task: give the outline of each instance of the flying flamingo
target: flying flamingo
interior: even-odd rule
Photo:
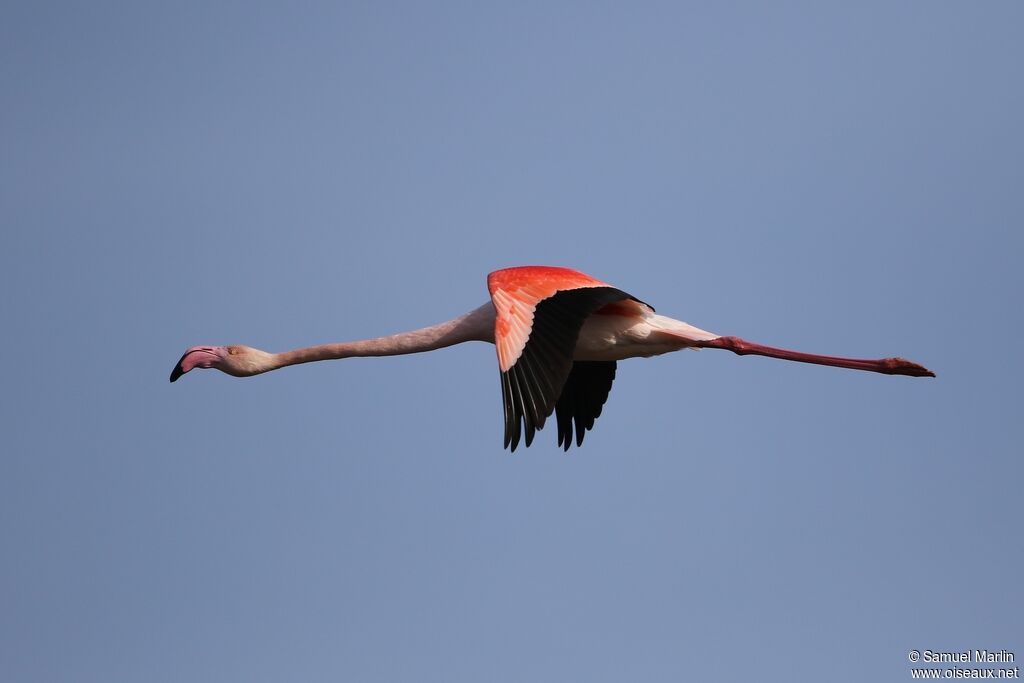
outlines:
[[[687,348],[725,349],[740,355],[759,355],[794,361],[898,375],[935,377],[931,370],[902,358],[867,360],[816,355],[765,346],[731,336],[721,336],[655,313],[654,308],[622,291],[578,271],[560,267],[530,266],[501,269],[487,276],[491,301],[456,319],[416,330],[368,340],[318,345],[275,354],[245,346],[198,346],[187,349],[170,374],[171,383],[194,368],[215,368],[235,377],[248,377],[295,364],[353,357],[402,355],[430,351],[469,341],[485,341],[496,345],[504,403],[504,446],[516,450],[523,429],[528,447],[553,411],[556,415],[559,446],[570,449],[574,428],[577,447],[600,415],[614,380],[617,360],[658,355]]]

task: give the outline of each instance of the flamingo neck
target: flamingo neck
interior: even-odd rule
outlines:
[[[269,355],[267,371],[293,365],[317,361],[359,357],[403,355],[430,351],[470,341],[483,341],[493,343],[495,313],[492,304],[489,302],[468,313],[452,320],[412,331],[365,340],[317,345]]]

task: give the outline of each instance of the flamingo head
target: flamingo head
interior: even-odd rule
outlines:
[[[195,368],[214,368],[236,377],[247,377],[264,372],[270,368],[271,354],[250,347],[239,345],[230,346],[195,346],[186,350],[170,374],[170,382],[174,382],[184,374]]]

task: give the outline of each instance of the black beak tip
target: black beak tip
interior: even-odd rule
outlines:
[[[188,356],[188,352],[184,353],[175,366],[170,375],[169,381],[172,383],[174,382],[185,373],[185,372],[182,366],[184,359]]]

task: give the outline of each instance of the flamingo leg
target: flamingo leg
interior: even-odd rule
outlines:
[[[875,372],[892,375],[902,375],[920,377],[935,377],[934,373],[920,365],[906,359],[896,357],[880,359],[858,359],[812,354],[766,346],[731,336],[722,336],[710,340],[698,341],[692,345],[701,348],[711,348],[728,350],[739,355],[760,355],[784,360]]]

